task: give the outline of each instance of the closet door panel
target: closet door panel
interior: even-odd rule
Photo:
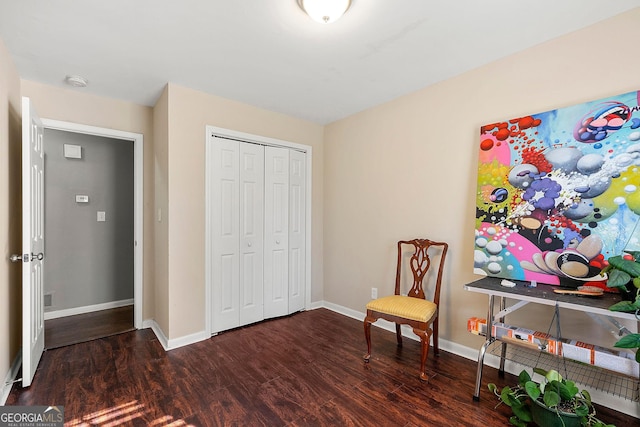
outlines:
[[[212,145],[212,157],[213,169],[210,186],[213,212],[211,236],[212,242],[212,332],[217,332],[239,326],[240,313],[239,308],[239,286],[240,282],[239,265],[239,149],[238,142],[224,139],[215,139]]]
[[[288,245],[289,231],[289,149],[273,147],[265,147],[265,233],[264,296],[264,318],[270,318],[288,314],[288,269],[289,259],[288,255],[289,249]]]
[[[289,191],[290,195],[289,212],[289,294],[288,298],[289,314],[304,309],[305,305],[306,271],[306,186],[306,154],[292,149],[290,153],[290,180]]]
[[[240,143],[240,255],[240,326],[263,320],[263,299],[264,295],[263,286],[264,214],[264,146],[248,143]]]

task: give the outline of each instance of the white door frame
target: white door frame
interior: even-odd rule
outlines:
[[[143,242],[144,219],[143,210],[143,167],[144,163],[143,150],[143,135],[141,134],[68,122],[48,119],[41,119],[45,129],[50,129],[98,136],[127,141],[134,143],[134,326],[137,330],[142,328],[143,318]]]
[[[213,135],[225,138],[271,146],[295,149],[306,153],[306,171],[307,175],[306,186],[306,213],[306,229],[305,244],[306,248],[305,277],[305,310],[309,310],[311,306],[311,238],[312,220],[311,215],[312,201],[312,146],[251,134],[236,131],[207,125],[205,129],[205,159],[210,159],[210,140]],[[211,324],[212,320],[212,268],[211,261],[212,248],[210,239],[205,237],[205,310],[206,334],[211,336],[212,330]],[[210,191],[206,190],[205,211],[205,236],[209,235],[212,226],[210,222],[213,209],[212,202],[208,196]],[[209,167],[205,166],[206,184],[212,180],[212,172]]]

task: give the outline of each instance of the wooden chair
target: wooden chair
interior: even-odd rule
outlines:
[[[420,376],[421,380],[428,380],[425,370],[431,336],[433,336],[434,355],[439,356],[438,339],[438,309],[442,277],[448,244],[443,242],[436,242],[426,239],[416,239],[407,241],[398,241],[398,250],[397,269],[394,295],[382,297],[371,301],[366,305],[367,314],[364,320],[364,329],[367,346],[367,353],[364,357],[365,362],[369,362],[371,355],[371,324],[381,318],[396,323],[396,330],[398,347],[402,346],[401,324],[406,324],[412,327],[414,333],[421,339],[421,355]],[[412,246],[413,253],[408,261],[413,277],[413,284],[406,296],[401,295],[401,272],[409,267],[403,267],[403,250],[408,246]],[[435,270],[428,272],[431,265],[431,258],[439,255],[439,261],[432,302],[426,299],[423,283],[426,276],[431,277],[427,281],[432,281]]]

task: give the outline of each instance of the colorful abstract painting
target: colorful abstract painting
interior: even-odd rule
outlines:
[[[640,215],[640,90],[570,107],[482,126],[480,138],[475,237],[474,270],[477,274],[551,284],[602,284],[604,278],[598,274],[609,257],[620,254],[625,249],[639,250],[640,227],[636,230]]]

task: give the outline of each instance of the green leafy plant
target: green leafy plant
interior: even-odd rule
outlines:
[[[639,320],[640,306],[640,251],[629,251],[622,255],[613,256],[607,259],[608,265],[601,271],[601,275],[607,274],[607,287],[618,288],[622,293],[631,291],[632,297],[630,301],[624,300],[617,303],[609,307],[610,310],[621,312],[633,312]],[[633,333],[624,336],[613,345],[617,348],[637,349],[635,353],[635,360],[640,364],[640,333]]]
[[[500,392],[494,383],[487,384],[489,389],[502,400],[498,405],[503,403],[511,408],[513,415],[509,420],[512,425],[523,427],[534,421],[532,413],[532,407],[536,401],[543,404],[548,410],[554,412],[561,420],[563,415],[574,414],[578,417],[581,426],[600,427],[616,427],[604,423],[595,417],[596,412],[591,400],[590,394],[585,390],[580,391],[574,382],[565,379],[555,370],[546,371],[535,367],[534,371],[544,377],[544,381],[540,383],[534,382],[526,370],[521,371],[518,378],[518,384],[514,387],[505,386]],[[564,420],[559,423],[564,426]]]

